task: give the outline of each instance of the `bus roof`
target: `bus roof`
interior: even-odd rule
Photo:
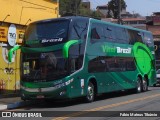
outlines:
[[[113,23],[100,20],[92,18],[79,16],[69,16],[65,17],[57,18],[46,19],[34,22],[33,23],[50,22],[49,21],[65,20],[83,20],[81,19],[86,20],[90,20],[95,22],[102,23],[110,25],[117,27],[122,27],[128,29],[130,29],[143,32],[152,33],[149,31],[145,30],[136,28],[129,26],[117,24]]]
[[[85,20],[89,20],[91,18],[87,17],[75,16],[66,16],[68,17],[55,18],[48,19],[40,20],[32,23],[39,23],[52,21],[63,20],[79,20],[77,19],[82,20],[82,19]]]
[[[123,25],[119,24],[116,24],[111,22],[103,21],[91,18],[92,21],[93,19],[93,21],[106,24],[118,27],[122,27],[128,29],[130,29],[143,32],[152,33],[149,31],[137,28],[130,26]]]

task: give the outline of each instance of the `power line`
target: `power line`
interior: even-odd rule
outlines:
[[[158,2],[159,4],[160,0],[148,0],[148,1],[154,3],[152,2],[156,3],[155,2],[157,3]]]

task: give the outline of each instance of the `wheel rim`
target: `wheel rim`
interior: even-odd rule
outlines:
[[[92,84],[89,84],[88,86],[87,99],[90,101],[92,101],[94,97],[94,89]]]

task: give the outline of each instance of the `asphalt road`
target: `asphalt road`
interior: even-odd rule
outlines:
[[[29,114],[24,112],[39,113],[41,113],[36,115],[39,116],[38,115],[42,116],[42,118],[38,117],[39,118],[31,118],[33,117],[27,118],[28,117],[22,119],[24,120],[55,120],[66,120],[70,119],[75,120],[85,120],[83,119],[92,120],[140,120],[138,119],[145,120],[160,120],[160,87],[149,87],[149,91],[137,94],[129,92],[118,92],[107,94],[102,95],[97,98],[94,102],[90,103],[86,103],[82,100],[84,99],[79,99],[67,101],[58,101],[53,103],[49,103],[42,101],[37,102],[37,104],[31,106],[27,106],[23,108],[9,110],[8,112],[14,112],[23,113],[23,115],[27,114],[26,117]],[[14,114],[15,118],[3,118],[3,120],[9,120],[11,119],[16,120],[20,120],[23,118],[18,118],[15,116],[19,114]],[[67,115],[67,117],[63,117],[62,115]],[[47,116],[49,117],[44,117]]]

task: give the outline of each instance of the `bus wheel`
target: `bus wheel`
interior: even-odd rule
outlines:
[[[87,89],[86,101],[89,102],[93,102],[94,100],[94,86],[92,82],[89,82]]]
[[[143,84],[142,91],[144,92],[148,90],[147,78],[146,80],[145,76],[143,80]]]
[[[142,82],[140,78],[138,76],[137,83],[136,92],[138,93],[142,92]]]
[[[155,87],[156,87],[156,83],[152,85],[154,86]]]

